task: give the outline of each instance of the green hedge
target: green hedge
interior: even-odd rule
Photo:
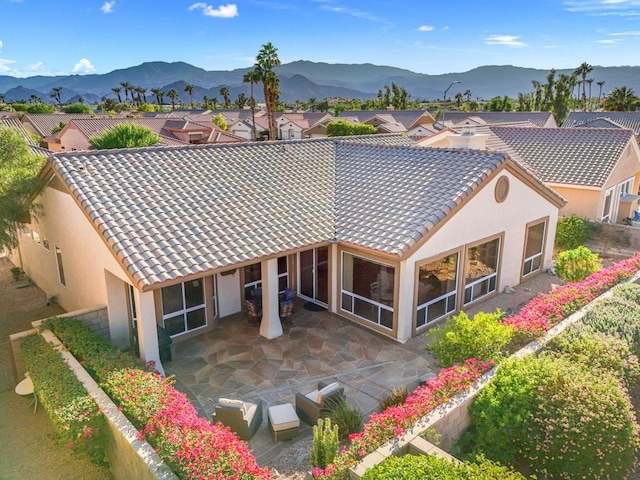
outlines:
[[[40,404],[48,414],[58,434],[74,451],[87,453],[93,462],[102,465],[106,464],[105,453],[107,434],[104,417],[98,406],[58,352],[38,334],[27,338],[21,344],[21,350],[26,368],[30,375]]]
[[[580,325],[585,331],[600,332],[609,335],[615,336],[626,342],[634,354],[640,355],[640,304],[626,300],[614,294],[613,298],[607,298],[594,305],[583,317]],[[619,294],[621,295],[625,292],[624,290]]]
[[[423,480],[427,479],[448,480],[524,480],[526,477],[505,467],[480,457],[476,463],[470,463],[456,464],[448,460],[430,455],[405,455],[400,457],[392,456],[375,466],[365,471],[362,480]]]

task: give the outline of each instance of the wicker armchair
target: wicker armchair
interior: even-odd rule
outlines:
[[[296,411],[300,419],[310,425],[316,425],[318,419],[328,416],[331,403],[339,397],[344,397],[344,388],[336,383],[338,382],[331,383],[319,382],[316,390],[306,394],[297,393],[295,399],[295,405]]]
[[[262,317],[262,310],[261,305],[257,302],[253,300],[245,300],[245,304],[248,316],[249,322],[254,325],[259,325],[261,321]]]
[[[212,423],[219,421],[226,426],[230,427],[232,431],[238,435],[242,440],[249,441],[256,432],[262,423],[263,419],[263,403],[260,398],[256,403],[243,402],[239,400],[230,400],[221,398],[214,408],[214,412],[212,418]]]

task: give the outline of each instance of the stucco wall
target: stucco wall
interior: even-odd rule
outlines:
[[[544,269],[550,267],[553,242],[557,220],[558,208],[506,170],[491,181],[460,210],[432,237],[407,260],[407,274],[413,275],[416,261],[434,256],[442,252],[451,250],[459,246],[475,242],[499,233],[504,233],[501,267],[499,278],[499,288],[519,284],[523,257],[526,224],[549,216],[549,222],[546,241]],[[510,179],[509,195],[503,203],[497,203],[494,194],[495,185],[499,177],[504,174]]]
[[[52,188],[46,188],[40,198],[35,201],[43,206],[42,214],[28,227],[36,231],[49,241],[50,250],[46,250],[41,244],[36,244],[30,236],[20,234],[20,246],[24,271],[47,295],[55,295],[58,303],[67,311],[79,310],[97,305],[108,305],[108,300],[105,282],[105,270],[126,282],[126,276],[100,237],[69,195]],[[55,249],[57,245],[61,250],[66,286],[59,282]]]

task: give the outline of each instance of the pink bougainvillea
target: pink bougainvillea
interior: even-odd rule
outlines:
[[[327,479],[343,473],[360,459],[394,437],[400,435],[406,430],[410,428],[422,417],[449,400],[453,396],[466,390],[487,371],[494,366],[494,361],[482,362],[475,359],[468,359],[465,364],[442,369],[437,376],[431,379],[408,396],[404,404],[390,407],[382,412],[372,414],[361,432],[350,435],[350,447],[342,452],[335,462],[324,469],[314,469],[311,474],[316,478]]]
[[[581,308],[618,283],[634,275],[640,267],[640,253],[599,271],[591,275],[582,281],[559,286],[547,293],[540,294],[532,300],[516,314],[505,319],[504,323],[512,326],[518,331],[538,336],[542,335],[559,322]]]
[[[104,385],[105,390],[120,404],[123,410],[140,430],[139,435],[147,440],[180,478],[198,480],[226,479],[233,480],[244,480],[248,479],[265,480],[271,478],[271,472],[267,469],[258,466],[248,445],[242,441],[228,428],[219,423],[211,424],[207,419],[200,417],[185,395],[171,386],[171,381],[157,374],[131,368],[114,371],[108,377]]]

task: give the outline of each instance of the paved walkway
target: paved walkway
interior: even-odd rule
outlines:
[[[425,349],[426,340],[423,334],[403,344],[399,343],[331,313],[308,311],[299,303],[292,321],[284,323],[284,335],[270,341],[260,336],[258,327],[251,327],[243,313],[221,319],[219,326],[210,332],[174,345],[174,360],[164,365],[166,373],[176,375],[178,388],[187,393],[202,415],[211,418],[214,403],[221,396],[249,401],[261,398],[266,407],[283,403],[294,403],[296,392],[310,392],[320,380],[337,380],[344,386],[346,396],[350,405],[358,408],[366,417],[378,408],[379,402],[392,387],[403,385],[414,387],[424,375],[437,373],[438,367],[432,355]],[[548,291],[560,279],[546,272],[515,288],[512,294],[502,293],[467,311],[471,316],[478,311],[494,311],[499,308],[508,313],[515,312],[541,291]],[[290,446],[292,442],[274,442],[264,424],[249,444],[261,465],[270,465]],[[311,427],[303,426],[300,437],[303,441],[311,435]]]

